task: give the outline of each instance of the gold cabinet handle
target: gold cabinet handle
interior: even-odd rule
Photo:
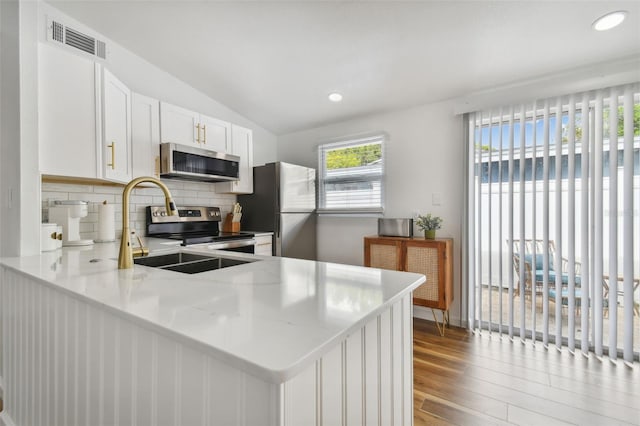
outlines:
[[[115,141],[111,141],[113,142],[109,145],[107,147],[111,149],[111,163],[108,163],[107,166],[111,166],[112,170],[116,169],[115,168]]]
[[[203,127],[203,143],[206,144],[206,125],[201,126]]]
[[[201,143],[200,138],[200,124],[197,124],[196,129],[197,127],[197,136],[196,141],[197,143]]]
[[[51,239],[52,239],[56,240],[57,238],[57,234],[58,236],[57,232],[54,232],[50,235]]]

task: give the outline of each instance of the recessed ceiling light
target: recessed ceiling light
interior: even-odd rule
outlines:
[[[335,102],[341,102],[343,98],[343,96],[339,93],[335,92],[330,94],[329,95],[328,97],[330,101]]]
[[[613,28],[617,26],[623,22],[628,12],[626,11],[615,11],[604,15],[593,22],[592,26],[595,30],[600,31],[605,31]]]

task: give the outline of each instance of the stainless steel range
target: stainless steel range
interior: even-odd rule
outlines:
[[[220,232],[221,213],[219,207],[191,206],[179,208],[177,216],[171,216],[167,214],[165,206],[147,206],[146,231],[148,237],[155,237],[182,240],[181,246],[201,245],[211,249],[225,250],[248,253],[254,253],[255,243],[254,233],[245,232]]]

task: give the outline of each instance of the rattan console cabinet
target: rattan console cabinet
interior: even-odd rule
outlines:
[[[435,239],[396,237],[369,236],[364,238],[364,266],[403,271],[421,273],[426,276],[426,282],[413,292],[413,304],[443,311],[443,322],[448,323],[448,311],[453,298],[453,239],[449,238]],[[443,327],[441,333],[445,332]]]

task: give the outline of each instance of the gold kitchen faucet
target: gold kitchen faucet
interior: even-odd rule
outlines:
[[[133,267],[133,256],[140,256],[148,254],[148,249],[144,247],[139,237],[137,238],[141,247],[134,249],[131,246],[131,240],[129,226],[129,200],[131,192],[135,186],[142,182],[154,183],[164,192],[166,209],[168,215],[178,215],[177,208],[172,198],[172,196],[167,186],[158,179],[154,177],[144,176],[131,180],[125,187],[123,191],[122,202],[122,234],[118,260],[118,269],[129,269]]]

